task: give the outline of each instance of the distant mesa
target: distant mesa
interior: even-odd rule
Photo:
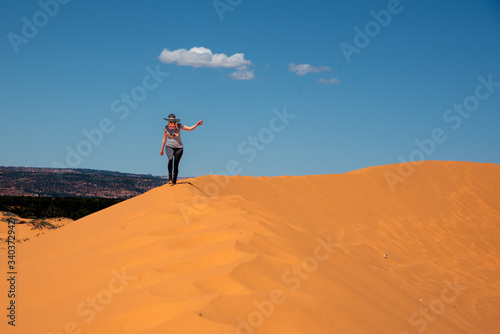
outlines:
[[[43,196],[58,197],[86,197],[109,198],[130,198],[167,183],[165,177],[138,174],[124,173],[103,170],[81,169],[66,169],[44,168],[22,167],[0,167],[0,196],[30,196],[39,197]]]

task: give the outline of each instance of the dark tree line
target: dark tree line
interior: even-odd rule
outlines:
[[[95,198],[71,197],[39,197],[17,196],[0,196],[0,211],[11,212],[23,218],[33,219],[38,218],[52,218],[63,217],[70,218],[75,220],[96,212],[123,201],[123,199]]]

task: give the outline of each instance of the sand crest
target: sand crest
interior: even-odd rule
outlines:
[[[291,177],[205,176],[186,180],[173,187],[163,186],[76,221],[39,238],[17,245],[16,327],[6,325],[7,291],[0,291],[3,313],[0,328],[2,333],[257,333],[433,333],[500,333],[500,166],[493,164],[426,161],[392,187],[387,181],[388,172],[400,176],[403,166],[399,164],[369,168],[344,174]],[[2,274],[7,272],[5,250],[0,250]]]

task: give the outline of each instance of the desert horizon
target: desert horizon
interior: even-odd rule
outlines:
[[[2,333],[219,333],[224,334],[281,333],[497,333],[500,329],[500,292],[498,288],[500,248],[500,164],[425,160],[419,164],[396,164],[372,167],[341,174],[265,177],[207,175],[179,181],[175,186],[161,186],[23,243],[16,244],[16,313],[15,328],[2,321]],[[9,303],[7,294],[2,294],[2,306]]]

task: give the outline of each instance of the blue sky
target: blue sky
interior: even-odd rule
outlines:
[[[260,176],[340,173],[371,166],[395,163],[406,160],[454,160],[500,163],[500,4],[496,0],[456,1],[404,0],[399,1],[263,1],[259,0],[177,1],[24,1],[3,1],[0,22],[2,36],[1,51],[0,108],[2,113],[0,165],[14,166],[91,168],[165,176],[167,159],[159,155],[165,122],[162,118],[173,112],[185,125],[194,125],[200,118],[205,123],[192,132],[183,132],[184,154],[180,166],[180,176],[195,176],[224,172]],[[165,59],[158,58],[164,49]]]

